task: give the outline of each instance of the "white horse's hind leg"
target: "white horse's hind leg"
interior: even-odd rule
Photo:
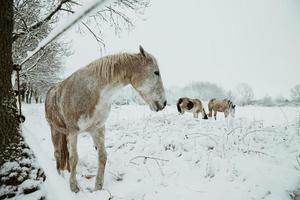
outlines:
[[[71,170],[70,176],[70,180],[69,178],[70,183],[70,187],[72,191],[77,193],[79,190],[79,189],[76,177],[76,166],[78,161],[77,144],[77,134],[71,135],[71,133],[68,137],[68,146],[70,154],[70,159],[69,157],[70,163],[70,172]]]
[[[104,176],[105,167],[107,158],[107,154],[105,148],[105,127],[103,127],[91,133],[94,143],[97,148],[98,154],[98,170],[96,178],[95,186],[95,190],[101,190],[103,186]]]
[[[53,126],[49,126],[51,127],[51,137],[54,149],[54,156],[56,161],[56,165],[57,171],[60,175],[60,167],[61,169],[60,164],[61,166],[60,161],[61,156],[60,147],[60,137],[59,133],[55,130]]]

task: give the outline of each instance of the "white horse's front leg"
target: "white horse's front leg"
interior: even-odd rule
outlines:
[[[105,127],[103,127],[91,133],[94,143],[97,148],[98,152],[98,170],[96,178],[95,186],[95,190],[101,190],[103,186],[104,178],[104,174],[107,157],[107,154],[105,148]]]
[[[71,135],[71,133],[68,137],[68,146],[70,154],[70,159],[69,157],[70,165],[70,172],[71,170],[70,177],[69,181],[70,183],[70,187],[73,192],[79,192],[79,189],[76,177],[76,166],[78,161],[77,144],[77,134]]]
[[[214,111],[214,118],[216,121],[217,112],[218,111]]]

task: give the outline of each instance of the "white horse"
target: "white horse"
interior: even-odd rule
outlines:
[[[77,137],[79,133],[86,131],[90,133],[98,152],[98,169],[95,186],[95,190],[101,190],[103,186],[103,179],[107,156],[104,145],[105,137],[105,124],[111,109],[112,96],[119,90],[125,86],[131,84],[153,111],[161,111],[166,105],[166,100],[165,93],[157,61],[152,55],[148,53],[140,46],[140,52],[136,54],[123,53],[104,57],[93,62],[87,66],[77,71],[57,85],[49,89],[45,103],[46,117],[51,129],[52,140],[55,152],[54,153],[58,172],[65,169],[70,170],[70,187],[72,191],[78,192],[79,188],[76,178],[76,166],[78,161],[77,144]]]

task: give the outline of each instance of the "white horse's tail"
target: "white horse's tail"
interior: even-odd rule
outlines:
[[[60,170],[64,170],[66,169],[70,172],[69,158],[69,154],[67,146],[67,139],[65,134],[60,134],[60,155],[59,168]]]

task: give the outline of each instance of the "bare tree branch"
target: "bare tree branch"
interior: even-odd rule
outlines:
[[[59,9],[62,11],[64,11],[74,14],[72,13],[76,13],[72,10],[66,9],[64,8]]]
[[[124,14],[118,11],[110,6],[107,6],[107,9],[112,13],[114,13],[120,17],[127,23],[132,26],[133,26],[133,24],[129,17],[128,17]]]
[[[81,22],[87,29],[94,37],[99,44],[100,42],[102,46],[103,45],[105,48],[105,44],[103,40],[95,34],[87,24],[83,22]]]
[[[129,30],[134,27],[134,23],[132,20],[132,14],[142,14],[144,9],[149,6],[149,0],[114,0],[112,3],[101,10],[99,10],[94,14],[88,18],[84,19],[84,23],[89,26],[90,30],[87,30],[92,33],[95,38],[95,35],[103,41],[102,32],[103,27],[108,25],[114,29],[115,34],[120,34],[123,29]],[[104,46],[101,42],[99,46]]]

